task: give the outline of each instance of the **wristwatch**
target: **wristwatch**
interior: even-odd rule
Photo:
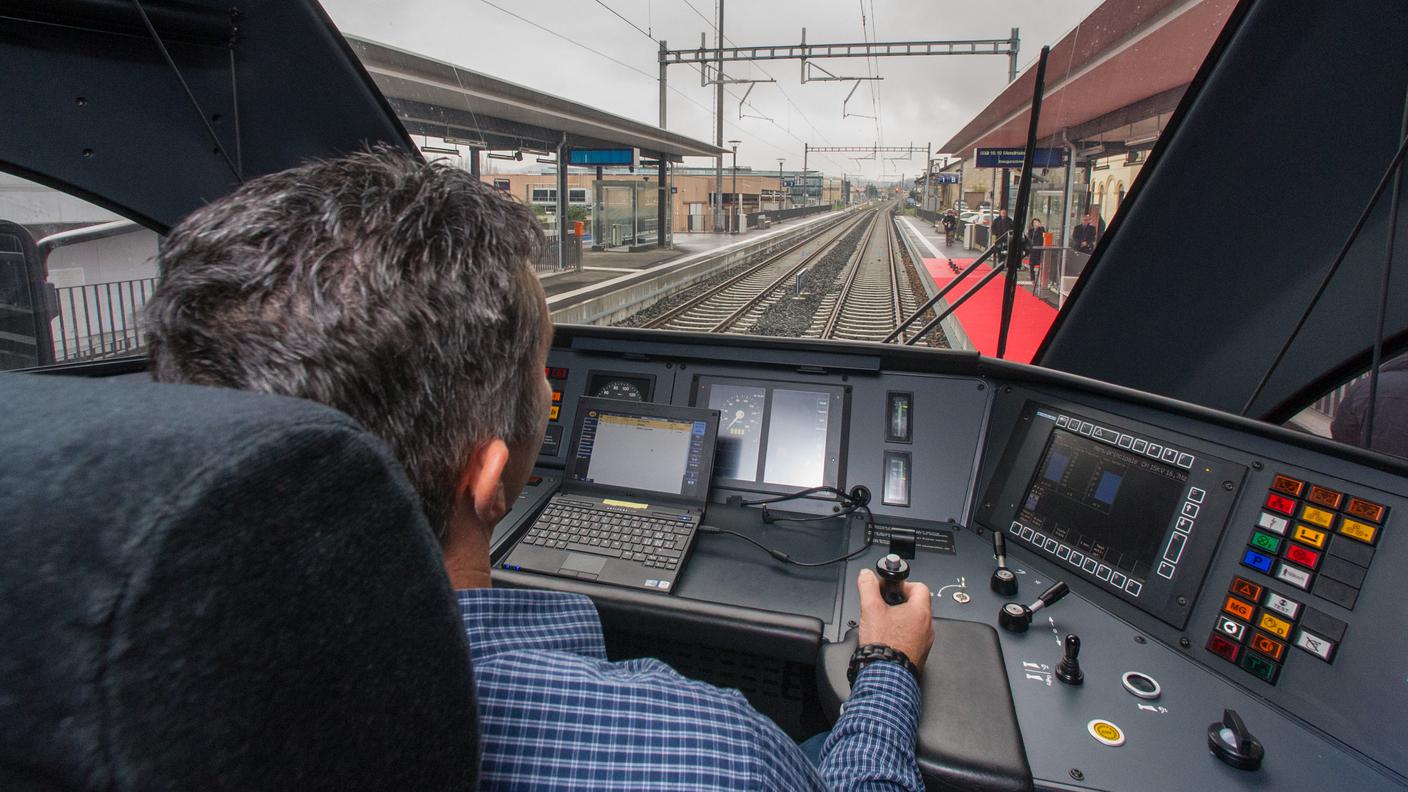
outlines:
[[[919,670],[904,652],[883,644],[874,643],[860,646],[855,650],[851,657],[847,673],[848,682],[853,685],[858,674],[868,664],[878,661],[890,661],[897,662],[914,676],[917,682],[920,674]]]

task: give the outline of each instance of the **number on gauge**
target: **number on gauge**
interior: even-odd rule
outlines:
[[[593,395],[597,397],[639,402],[644,401],[644,395],[638,385],[627,380],[619,379],[613,379],[606,382],[597,388]]]

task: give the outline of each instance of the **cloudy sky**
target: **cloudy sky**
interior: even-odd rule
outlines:
[[[713,42],[714,0],[348,0],[322,0],[340,30],[497,76],[647,123],[658,123],[657,40],[674,49],[698,47],[701,31]],[[854,83],[810,82],[802,86],[797,61],[725,64],[729,77],[778,80],[754,86],[740,117],[740,102],[747,85],[730,85],[725,100],[725,139],[740,139],[738,165],[773,170],[783,157],[787,168],[801,168],[803,142],[816,146],[942,145],[1006,86],[1007,57],[992,55],[829,60],[817,62],[838,76],[880,74],[882,81],[862,83],[843,113],[843,102]],[[803,26],[809,43],[1007,38],[1012,27],[1021,28],[1020,70],[1033,62],[1042,44],[1053,44],[1098,5],[1098,0],[770,0],[745,3],[729,0],[725,7],[725,35],[734,46],[799,43]],[[713,140],[713,87],[700,87],[700,74],[688,65],[670,66],[667,128],[703,140]],[[808,165],[833,174],[858,172],[873,178],[923,171],[923,153],[911,159],[856,161],[843,154],[812,154]]]

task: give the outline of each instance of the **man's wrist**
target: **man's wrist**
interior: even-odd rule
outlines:
[[[916,681],[919,679],[920,671],[907,654],[886,644],[876,643],[861,645],[853,652],[849,665],[847,674],[848,682],[853,685],[857,676],[864,668],[872,663],[881,662],[892,662],[902,667],[912,675]]]

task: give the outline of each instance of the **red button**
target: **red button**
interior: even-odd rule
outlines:
[[[1208,650],[1230,662],[1236,662],[1241,647],[1236,643],[1217,633],[1211,634],[1206,646]]]
[[[1294,543],[1289,543],[1283,556],[1288,560],[1311,569],[1317,568],[1320,558],[1320,553],[1309,549]]]
[[[1296,508],[1296,502],[1292,499],[1273,493],[1269,493],[1265,502],[1266,507],[1270,509],[1286,515],[1293,515]]]
[[[1263,591],[1262,586],[1240,577],[1234,577],[1229,589],[1229,591],[1253,602],[1259,602]]]
[[[1343,494],[1320,486],[1313,485],[1306,496],[1307,500],[1331,509],[1338,509],[1343,499]]]
[[[1271,489],[1293,496],[1299,496],[1304,488],[1304,482],[1282,475],[1277,474],[1274,478]]]

